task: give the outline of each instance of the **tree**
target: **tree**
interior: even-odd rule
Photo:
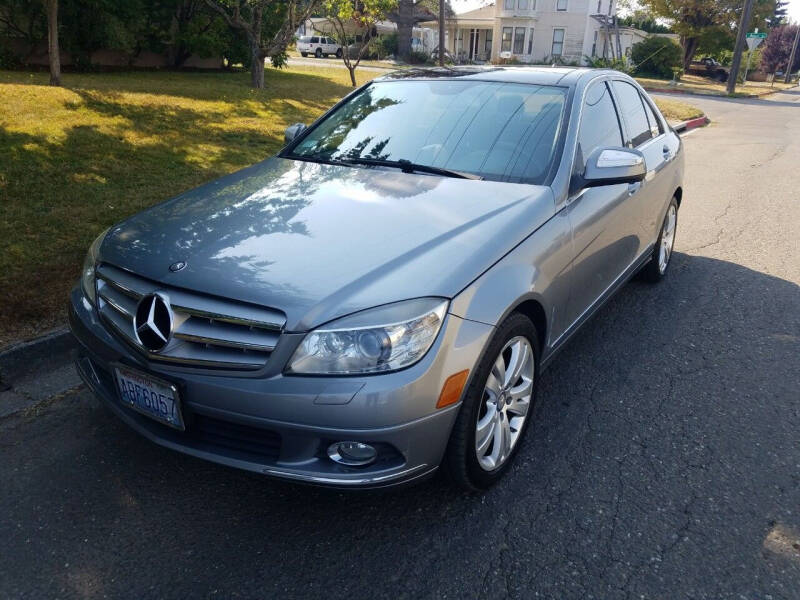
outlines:
[[[61,86],[61,75],[60,52],[58,29],[58,0],[45,0],[45,6],[47,15],[48,33],[48,45],[50,78],[49,85],[56,86]]]
[[[376,24],[380,21],[385,19],[388,13],[396,8],[398,0],[325,0],[324,5],[325,13],[334,31],[334,36],[342,47],[342,59],[349,72],[352,85],[356,86],[355,70],[371,44],[376,37]],[[356,44],[351,56],[351,47],[349,43],[351,37],[350,30],[363,32],[361,44]]]
[[[307,19],[320,4],[320,0],[206,0],[207,5],[221,15],[228,25],[246,38],[250,51],[251,84],[253,88],[264,88],[264,78],[265,58],[270,57],[274,67],[284,66],[286,59],[286,49],[299,25]]]
[[[398,40],[398,56],[404,60],[408,60],[412,47],[413,27],[421,22],[437,20],[439,1],[445,2],[445,10],[447,18],[454,14],[450,4],[449,0],[397,0],[395,9],[388,14],[388,19],[396,24]]]
[[[797,30],[800,25],[784,25],[771,29],[765,41],[764,47],[761,57],[761,69],[769,73],[773,73],[779,70],[787,71],[787,66],[791,53]],[[791,72],[800,67],[800,55],[796,55],[794,63],[789,71]]]
[[[782,25],[786,23],[788,1],[784,0],[777,0],[775,3],[775,7],[772,15],[766,19],[770,28],[774,28]]]
[[[742,0],[641,0],[642,7],[650,10],[655,17],[665,19],[674,31],[680,35],[683,52],[683,68],[688,69],[704,36],[713,36],[729,34],[736,30],[742,7]],[[765,18],[772,14],[775,8],[775,0],[755,0],[752,22],[755,25],[766,23]]]
[[[682,52],[680,47],[669,38],[659,37],[649,37],[641,42],[634,44],[631,50],[631,58],[635,65],[637,73],[650,74],[663,77],[671,77],[673,73],[673,68],[678,67],[682,64]]]

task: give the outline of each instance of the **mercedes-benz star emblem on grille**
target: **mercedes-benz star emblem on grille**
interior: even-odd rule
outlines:
[[[154,293],[143,296],[138,305],[133,320],[135,338],[143,348],[152,352],[159,352],[167,346],[171,338],[173,326],[173,315],[168,298],[159,293]]]
[[[169,270],[172,272],[176,272],[181,270],[185,268],[187,263],[184,261],[179,261],[174,263],[169,266]]]

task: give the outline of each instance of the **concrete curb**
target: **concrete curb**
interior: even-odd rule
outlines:
[[[758,98],[770,95],[784,90],[778,89],[755,93],[737,92],[733,95],[729,95],[721,92],[705,92],[701,91],[680,89],[669,87],[653,87],[643,85],[642,87],[649,92],[669,94],[722,98]]]
[[[699,127],[707,126],[711,121],[707,116],[703,115],[703,116],[688,120],[677,124],[672,127],[678,133],[684,133]]]
[[[42,368],[44,363],[49,366],[68,362],[70,354],[77,346],[77,342],[68,328],[64,327],[52,331],[35,339],[13,345],[0,353],[0,386],[5,387],[12,384],[17,380]]]

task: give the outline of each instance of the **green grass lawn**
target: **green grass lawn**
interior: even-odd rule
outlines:
[[[267,69],[265,90],[250,90],[247,73],[172,73],[168,72],[81,74],[64,74],[62,88],[48,87],[46,74],[0,71],[0,302],[0,348],[14,340],[29,337],[63,322],[67,291],[78,276],[84,253],[92,240],[101,230],[140,210],[200,184],[268,157],[282,146],[284,127],[295,122],[310,122],[352,89],[346,69],[298,68],[282,71]],[[363,80],[376,74],[362,74]]]
[[[709,78],[693,74],[684,74],[675,89],[687,91],[687,92],[705,94],[727,96],[726,84],[714,81]],[[745,85],[737,83],[735,95],[742,96],[770,93],[793,87],[795,83],[787,84],[777,81],[773,83],[748,81]],[[635,79],[645,88],[667,89],[671,80],[641,77]]]
[[[47,74],[0,71],[0,307],[0,348],[17,339],[25,339],[64,322],[67,293],[78,275],[85,251],[98,232],[132,214],[193,187],[263,159],[281,148],[285,126],[295,122],[310,122],[352,89],[345,68],[296,67],[282,71],[266,69],[266,90],[251,90],[247,73],[187,73],[155,72],[64,74],[64,88],[47,87]],[[360,83],[379,74],[372,72],[356,72]]]

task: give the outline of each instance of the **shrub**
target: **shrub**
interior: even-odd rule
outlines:
[[[584,56],[584,60],[589,67],[596,68],[611,69],[631,74],[632,70],[626,59],[595,57]]]
[[[431,61],[431,57],[427,53],[420,51],[416,51],[412,50],[408,56],[407,62],[410,64],[426,64]]]
[[[391,34],[380,36],[374,43],[374,51],[376,58],[383,60],[388,56],[395,55],[397,54],[397,36],[396,32]]]
[[[632,46],[631,58],[635,66],[636,73],[649,74],[665,78],[671,78],[673,74],[672,68],[682,66],[682,49],[669,38],[659,37],[650,37]]]

